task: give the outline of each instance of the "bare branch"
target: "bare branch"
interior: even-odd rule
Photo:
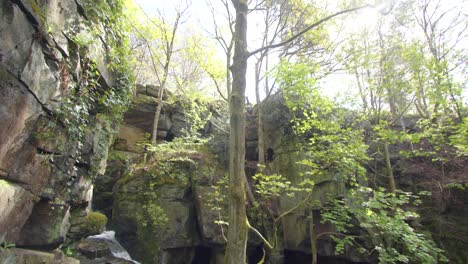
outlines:
[[[276,44],[273,44],[259,48],[258,49],[248,53],[248,57],[268,49],[272,49],[280,47],[292,42],[293,41],[300,37],[312,29],[315,28],[331,19],[340,15],[356,11],[364,8],[373,7],[372,5],[365,5],[363,6],[357,7],[341,11],[321,19],[315,23],[313,23],[297,33],[293,36],[286,40]]]

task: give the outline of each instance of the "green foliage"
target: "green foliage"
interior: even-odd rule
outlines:
[[[304,149],[308,157],[299,163],[307,166],[310,170],[305,174],[312,179],[331,173],[336,180],[355,182],[358,177],[365,177],[365,170],[361,164],[368,159],[366,152],[368,147],[363,140],[362,130],[352,127],[346,127],[346,110],[339,108],[329,99],[321,95],[316,85],[316,81],[313,75],[315,68],[305,63],[292,63],[283,61],[276,72],[277,81],[284,95],[286,104],[293,116],[293,125],[298,136],[305,140]]]
[[[85,48],[93,44],[94,44],[95,38],[92,34],[86,31],[83,31],[78,34],[72,37],[71,39],[74,43],[80,47],[84,47]]]
[[[445,163],[456,156],[460,156],[462,157],[468,155],[467,126],[468,128],[466,118],[462,122],[456,123],[451,119],[447,119],[439,120],[439,122],[435,123],[428,119],[419,119],[417,123],[418,131],[410,133],[406,132],[400,132],[395,142],[402,142],[406,140],[416,145],[425,142],[426,144],[414,149],[410,151],[403,151],[400,153],[406,157],[428,157],[434,162]]]
[[[289,195],[287,196],[292,196],[293,194],[289,192],[286,192],[286,190],[289,190],[291,186],[291,182],[286,180],[283,176],[275,174],[270,175],[266,175],[261,173],[258,173],[253,176],[253,179],[257,182],[255,186],[256,188],[256,192],[264,198],[278,197],[282,194]]]
[[[214,224],[218,225],[223,236],[225,239],[225,233],[224,226],[228,226],[228,219],[226,207],[227,207],[228,199],[227,195],[228,193],[228,174],[224,174],[212,184],[210,192],[205,193],[206,197],[207,204],[206,204],[215,215],[216,217]]]
[[[268,175],[263,173],[263,168],[259,168],[259,171],[252,177],[256,181],[255,188],[255,192],[259,194],[261,200],[268,200],[272,198],[276,198],[285,195],[291,197],[295,195],[295,193],[302,192],[312,192],[312,190],[314,183],[313,181],[307,178],[302,181],[298,186],[293,186],[290,181],[287,180],[287,178],[281,175],[275,174]]]
[[[141,228],[146,230],[142,232],[150,231],[151,234],[156,234],[158,229],[166,223],[167,223],[168,219],[163,208],[153,203],[149,203],[142,206],[142,213],[137,214],[138,223]]]
[[[465,117],[462,121],[454,127],[454,131],[449,137],[449,144],[454,147],[456,148],[456,154],[459,156],[468,156],[468,117]]]
[[[461,183],[450,183],[446,185],[447,188],[452,189],[457,189],[463,191],[467,189],[468,187],[468,183],[463,184]]]
[[[170,142],[163,142],[154,146],[150,143],[142,143],[142,146],[146,147],[152,158],[150,162],[154,163],[160,161],[164,161],[174,159],[189,159],[192,157],[196,157],[200,154],[200,150],[203,150],[208,139],[203,139],[195,136],[193,137],[179,137]]]
[[[56,112],[59,119],[64,125],[69,138],[70,139],[78,144],[78,149],[80,149],[84,140],[85,133],[87,128],[93,121],[90,117],[90,113],[96,110],[96,99],[100,97],[100,91],[101,87],[98,81],[100,74],[94,61],[89,60],[82,60],[82,71],[83,77],[79,83],[75,83],[68,96],[68,97],[63,100]]]
[[[153,256],[158,254],[157,252],[159,251],[161,246],[159,242],[160,235],[162,230],[165,226],[167,224],[168,220],[166,213],[163,208],[156,203],[157,199],[157,195],[151,195],[147,193],[145,196],[150,200],[146,200],[141,207],[141,210],[136,214],[137,226],[137,234],[141,241],[145,241],[139,245],[143,251],[148,252],[149,256]],[[148,259],[144,259],[149,263],[154,260]]]
[[[407,192],[398,191],[395,193],[387,193],[382,190],[375,190],[365,187],[357,187],[349,190],[344,199],[338,199],[331,202],[330,206],[325,208],[322,213],[322,221],[334,224],[343,237],[333,237],[338,242],[337,253],[342,253],[345,245],[357,245],[363,250],[368,250],[370,254],[375,251],[378,255],[379,263],[436,263],[439,261],[444,262],[448,261],[443,254],[443,250],[439,249],[431,239],[425,235],[415,230],[408,222],[415,221],[419,216],[417,213],[403,209],[409,205],[417,205],[421,204],[419,197]],[[370,249],[364,248],[358,241],[364,239],[372,242],[374,248]],[[356,235],[352,233],[352,228],[359,227],[361,232],[366,232],[365,236]],[[357,220],[357,227],[354,220]]]
[[[14,248],[17,246],[13,243],[12,243],[4,241],[4,243],[3,241],[0,245],[0,252],[1,252],[8,249],[13,248]]]
[[[104,231],[105,225],[106,225],[108,220],[106,216],[104,214],[97,212],[91,212],[87,215],[86,220],[85,227],[84,227],[87,233],[92,234],[98,234]]]
[[[76,248],[70,247],[66,246],[68,247],[63,248],[62,250],[66,256],[71,257],[76,257],[78,256],[78,252]]]
[[[106,160],[113,161],[128,161],[130,159],[128,155],[124,152],[115,150],[110,150],[108,154],[108,159]]]
[[[93,158],[89,175],[92,179],[99,174],[99,163],[106,158],[105,155],[111,135],[115,133],[115,128],[122,119],[124,113],[128,107],[132,95],[133,85],[132,69],[129,65],[127,58],[130,51],[126,34],[126,25],[122,24],[124,13],[124,1],[82,1],[86,17],[83,24],[66,33],[71,35],[70,52],[79,52],[79,56],[71,56],[60,60],[60,86],[63,98],[53,111],[53,126],[48,130],[34,136],[39,140],[46,140],[59,130],[55,126],[59,125],[64,127],[67,144],[64,150],[73,153],[73,157],[77,162],[81,162],[83,146],[91,137],[91,128],[95,129],[99,128],[96,134],[98,140],[95,146]],[[104,52],[105,56],[104,61],[109,65],[99,65],[102,61],[93,54],[95,50]],[[101,70],[109,71],[112,79],[104,80]],[[77,68],[81,71],[72,74],[71,68]],[[94,41],[99,38],[104,41]],[[78,171],[74,165],[73,170]],[[66,184],[73,184],[73,181]]]
[[[96,62],[89,58],[89,54],[85,54],[80,62],[82,71],[80,80],[72,85],[71,91],[57,110],[57,114],[68,130],[69,136],[76,141],[82,142],[85,128],[93,121],[92,117],[97,113],[106,114],[113,123],[119,123],[129,104],[133,88],[133,81],[132,70],[127,59],[130,51],[126,32],[129,26],[124,23],[125,1],[117,0],[110,1],[83,1],[83,6],[88,19],[85,24],[86,28],[73,36],[72,40],[81,47],[86,48],[97,45],[93,40],[101,37],[105,42],[105,49],[108,63],[107,67],[112,70],[115,81],[113,87],[103,87],[100,81],[102,77],[98,69]]]
[[[205,97],[197,98],[195,96],[189,97],[181,102],[183,106],[185,119],[187,127],[183,129],[183,133],[186,138],[192,141],[197,141],[201,136],[200,132],[212,118],[212,112],[208,110],[212,102]]]

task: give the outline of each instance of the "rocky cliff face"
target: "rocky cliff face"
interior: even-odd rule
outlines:
[[[270,174],[277,174],[282,175],[295,186],[303,181],[303,174],[307,172],[307,167],[298,163],[306,157],[300,140],[293,131],[292,117],[284,101],[282,94],[278,93],[270,98],[263,107],[266,165],[265,170]],[[327,194],[344,194],[345,190],[344,183],[334,180],[333,175],[324,174],[313,178],[314,184],[313,192],[309,198],[313,207],[299,207],[282,218],[280,231],[278,233],[278,238],[280,245],[280,260],[272,263],[292,263],[296,260],[300,263],[310,262],[311,247],[309,218],[313,217],[314,229],[315,234],[320,234],[324,232],[335,232],[334,228],[328,224],[320,223],[320,208],[327,200]],[[253,182],[252,176],[255,172],[258,159],[258,143],[257,128],[258,108],[254,107],[247,116],[246,157],[247,161],[246,172],[249,181]],[[317,242],[318,255],[322,258],[325,263],[337,261],[341,263],[368,262],[367,260],[352,250],[346,250],[344,255],[335,256],[334,242],[326,236],[322,236]],[[270,209],[277,212],[285,212],[299,204],[307,197],[305,193],[296,193],[294,197],[282,196],[274,203],[270,205]],[[268,234],[269,230],[265,229],[263,233]]]
[[[77,37],[89,33],[94,22],[85,12],[87,1],[59,0],[40,1],[0,0],[0,101],[0,243],[13,243],[19,246],[52,249],[66,241],[68,230],[82,220],[90,210],[94,177],[104,173],[114,119],[107,115],[109,108],[87,108],[86,101],[115,90],[119,74],[108,67],[108,59],[104,56],[110,47],[105,43],[106,35],[91,43],[81,43]]]
[[[184,145],[186,143],[176,143],[165,145],[165,143],[181,137],[190,125],[190,119],[183,101],[178,100],[163,107],[158,128],[159,149],[152,153],[147,154],[145,163],[143,151],[144,147],[140,144],[148,141],[147,134],[151,132],[154,113],[157,103],[157,86],[137,86],[136,94],[129,110],[124,117],[124,123],[120,129],[109,157],[107,172],[103,177],[98,178],[94,198],[94,206],[107,214],[111,221],[111,227],[116,230],[117,237],[133,257],[145,263],[209,263],[222,263],[224,241],[221,226],[215,224],[215,220],[221,220],[213,203],[215,187],[225,176],[224,164],[203,144]],[[209,121],[199,132],[204,136],[218,133]],[[210,120],[222,119],[215,106],[208,108]]]

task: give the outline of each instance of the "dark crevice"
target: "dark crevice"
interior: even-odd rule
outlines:
[[[75,0],[75,4],[77,5],[77,10],[79,14],[87,20],[89,20],[83,7],[78,1],[79,0]]]
[[[53,39],[56,49],[59,51],[64,58],[68,58],[68,55],[64,49],[58,45],[58,43],[54,40],[56,39]],[[64,35],[66,38],[65,33],[61,32],[63,36]],[[67,39],[68,41],[68,38]]]
[[[6,176],[1,179],[4,180],[10,183],[11,183],[19,185],[27,185],[27,183],[16,179],[9,178],[10,175],[8,173]],[[27,189],[29,191],[26,187],[25,189]]]
[[[44,155],[58,155],[61,153],[56,153],[39,147],[36,147],[36,150],[37,154]]]
[[[7,73],[9,74],[19,81],[33,97],[36,101],[37,103],[41,105],[42,110],[46,113],[51,116],[54,116],[54,114],[52,110],[46,107],[46,106],[29,87],[21,78],[11,72],[10,70],[6,69]]]
[[[57,57],[56,57],[47,37],[47,35],[41,27],[41,25],[35,17],[27,8],[21,1],[15,0],[10,0],[17,5],[31,24],[35,31],[32,37],[33,44],[35,40],[38,40],[41,45],[44,56],[46,62],[49,67],[58,68],[55,64],[49,62],[47,59],[50,59],[54,61],[58,61]],[[51,40],[55,43],[56,44],[55,40]]]
[[[90,169],[90,165],[86,163],[81,162],[77,162],[73,165],[78,168],[82,168],[88,170]]]
[[[40,32],[40,25],[39,23],[34,16],[24,5],[21,1],[17,0],[11,0],[11,2],[17,5],[31,23],[36,32]]]
[[[111,49],[109,47],[103,38],[101,37],[103,36],[98,35],[99,38],[104,46],[106,50],[107,51]]]

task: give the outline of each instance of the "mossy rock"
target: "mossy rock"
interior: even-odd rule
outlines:
[[[94,234],[98,234],[103,232],[107,223],[108,219],[107,218],[104,214],[97,212],[91,212],[87,215],[86,219],[86,223],[85,221],[84,226],[85,232],[91,235]]]

